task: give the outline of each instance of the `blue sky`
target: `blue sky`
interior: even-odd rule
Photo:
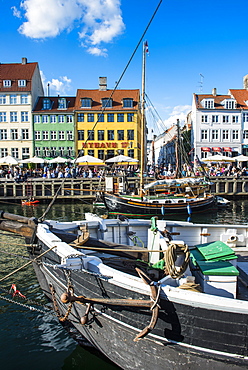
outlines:
[[[27,57],[30,62],[38,61],[45,85],[50,82],[50,95],[75,95],[77,88],[98,89],[98,76],[106,76],[108,80],[108,88],[114,88],[160,0],[21,0],[0,0],[0,63],[19,63],[22,57]],[[211,93],[213,87],[217,88],[217,93],[226,94],[229,88],[242,88],[242,80],[244,75],[248,74],[248,34],[246,16],[248,5],[247,0],[238,0],[234,2],[229,0],[207,1],[163,0],[161,5],[145,37],[149,45],[149,54],[147,58],[146,93],[164,123],[164,127],[168,127],[179,118],[182,122],[190,109],[193,93]],[[142,51],[140,46],[119,86],[124,89],[132,89],[141,88],[141,75]],[[148,114],[150,128],[153,124],[152,115]]]

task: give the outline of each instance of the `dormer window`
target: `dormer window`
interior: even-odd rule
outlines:
[[[203,104],[204,108],[207,109],[213,109],[214,107],[214,99],[204,99]]]
[[[101,100],[102,104],[102,108],[112,108],[112,99],[110,98],[104,98]]]
[[[47,99],[43,99],[43,108],[44,110],[51,109],[51,100],[46,98]]]
[[[26,80],[18,80],[18,86],[21,87],[26,87]]]
[[[124,98],[123,101],[123,108],[133,108],[133,99],[129,98]]]
[[[236,107],[236,101],[232,99],[227,99],[224,101],[224,105],[226,109],[235,109]]]
[[[3,80],[3,86],[6,87],[11,87],[11,80]]]
[[[58,109],[66,109],[66,99],[65,98],[62,98],[58,99]]]
[[[89,98],[82,98],[81,101],[81,107],[84,108],[91,108],[92,102],[93,101]]]

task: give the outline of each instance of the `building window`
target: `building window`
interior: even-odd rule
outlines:
[[[58,131],[58,139],[61,140],[65,140],[65,131]]]
[[[243,116],[243,122],[248,122],[248,113],[244,113]]]
[[[104,115],[105,114],[102,113],[98,114],[98,122],[104,122]]]
[[[28,95],[26,94],[22,94],[21,97],[21,104],[28,104]]]
[[[51,130],[50,135],[51,140],[57,140],[57,132],[56,131],[52,131]]]
[[[11,129],[10,132],[12,141],[13,140],[17,140],[18,138],[18,130],[16,129]]]
[[[51,100],[46,98],[44,99],[43,100],[43,108],[42,109],[44,110],[51,109]]]
[[[10,95],[10,104],[17,104],[17,95]]]
[[[17,122],[17,112],[10,112],[10,122]]]
[[[56,115],[50,115],[50,123],[56,123],[57,119],[56,121]]]
[[[72,123],[73,121],[72,115],[67,115],[66,118],[66,122],[68,123]]]
[[[212,122],[214,123],[218,123],[219,121],[219,116],[217,115],[213,115],[212,118]]]
[[[65,98],[62,98],[58,99],[58,109],[66,109],[66,99]]]
[[[117,140],[124,140],[124,130],[117,130]]]
[[[98,158],[102,160],[104,160],[104,150],[98,150]]]
[[[88,140],[94,140],[94,130],[88,130],[87,135],[88,133]]]
[[[3,140],[7,140],[7,129],[1,129],[0,132],[0,139]]]
[[[232,136],[233,140],[238,140],[239,138],[239,130],[233,130],[232,132]]]
[[[18,80],[18,86],[21,87],[25,87],[26,85],[26,80]]]
[[[40,156],[41,154],[41,148],[39,147],[35,147],[35,154],[36,156]]]
[[[0,103],[1,105],[6,104],[6,95],[0,95]]]
[[[91,102],[92,102],[90,98],[82,98],[81,101],[81,107],[84,108],[91,108]]]
[[[29,138],[29,130],[27,129],[23,129],[21,130],[22,140],[28,140]]]
[[[232,123],[238,123],[239,121],[239,117],[237,114],[236,116],[232,116]]]
[[[223,123],[229,123],[229,116],[227,115],[225,115],[221,118],[223,118]]]
[[[124,113],[118,113],[117,116],[117,122],[124,122]]]
[[[98,138],[99,142],[100,140],[104,140],[104,130],[98,130]]]
[[[57,149],[56,147],[51,147],[50,150],[50,156],[52,157],[56,157],[56,153]]]
[[[6,148],[1,148],[0,151],[0,156],[3,157],[7,156],[8,154],[8,149]]]
[[[127,121],[129,122],[133,122],[134,118],[134,114],[132,113],[128,113],[127,116]]]
[[[73,141],[73,132],[71,131],[66,131],[66,134],[67,140],[71,141],[72,139]]]
[[[88,155],[93,156],[94,156],[94,150],[88,150]]]
[[[114,155],[114,150],[107,150],[106,160],[107,159],[114,157],[115,153]]]
[[[127,139],[130,140],[134,140],[134,130],[127,130]]]
[[[58,123],[64,123],[64,115],[58,115]]]
[[[202,115],[202,123],[208,123],[208,116],[206,115]]]
[[[28,112],[21,112],[21,122],[28,122],[29,121]]]
[[[128,156],[132,158],[134,158],[134,149],[129,149],[128,152]]]
[[[112,113],[108,113],[107,116],[107,122],[114,122],[114,114]]]
[[[16,160],[19,156],[19,152],[18,148],[11,148],[11,153],[12,157],[16,158]]]
[[[219,137],[218,133],[218,130],[212,130],[212,140],[218,140],[218,135]]]
[[[84,140],[84,130],[78,130],[78,140]]]
[[[68,156],[73,156],[73,151],[72,147],[67,147],[67,150]]]
[[[105,108],[112,108],[112,99],[110,98],[104,98],[100,101],[102,101],[102,106],[103,110]]]
[[[205,100],[204,108],[207,109],[213,109],[214,107],[214,101],[212,100]]]
[[[11,80],[3,80],[3,86],[6,87],[11,87]]]
[[[64,155],[65,148],[63,147],[59,147],[59,155],[62,156]]]
[[[206,130],[201,130],[201,140],[207,140],[208,136],[208,131]]]
[[[133,108],[133,99],[128,98],[124,98],[123,101],[123,108]]]
[[[42,123],[48,123],[48,115],[42,115]]]
[[[35,139],[36,141],[41,140],[41,132],[39,131],[35,131]]]
[[[40,123],[41,122],[40,117],[39,115],[34,115],[34,123]]]
[[[87,116],[87,122],[94,122],[94,114],[92,113],[88,113]]]
[[[229,130],[223,130],[222,135],[223,140],[229,140]]]
[[[43,153],[42,156],[47,157],[48,157],[50,152],[49,151],[49,147],[43,147],[42,150]]]
[[[110,140],[114,140],[114,130],[108,130],[107,133],[108,138],[106,139]]]
[[[243,139],[248,139],[248,130],[244,130],[243,135]]]
[[[0,112],[0,122],[6,122],[6,112]]]
[[[84,113],[79,113],[77,116],[77,121],[80,122],[84,122]]]
[[[26,159],[29,158],[29,152],[30,154],[29,148],[22,148],[22,159]]]
[[[226,100],[225,104],[225,108],[228,109],[232,109],[236,108],[236,102],[233,100]]]
[[[42,139],[45,140],[49,140],[49,135],[48,131],[42,131]]]

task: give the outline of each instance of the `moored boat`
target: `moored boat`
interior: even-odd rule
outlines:
[[[61,322],[67,321],[77,329],[86,339],[123,369],[196,369],[201,367],[205,369],[239,369],[248,367],[248,261],[248,227],[240,225],[215,225],[159,220],[135,220],[120,216],[119,219],[104,219],[88,213],[85,220],[72,222],[61,222],[49,220],[38,222],[19,216],[2,213],[0,229],[20,233],[31,239],[31,247],[28,248],[39,283],[45,294],[51,301]],[[17,227],[21,223],[23,228]]]

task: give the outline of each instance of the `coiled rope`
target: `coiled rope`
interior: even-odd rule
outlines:
[[[184,244],[176,244],[176,242],[172,242],[174,243],[170,243],[167,249],[164,253],[165,267],[165,274],[168,275],[168,274],[174,279],[176,279],[183,275],[183,274],[186,270],[189,262],[190,256],[188,245]],[[177,258],[178,254],[183,254],[184,256],[184,260],[181,266],[182,267],[179,267],[175,265]]]

